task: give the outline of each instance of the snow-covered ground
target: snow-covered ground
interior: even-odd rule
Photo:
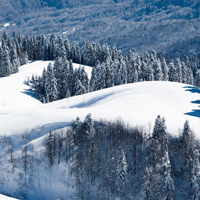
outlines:
[[[0,193],[0,200],[18,200],[16,199],[2,195]]]
[[[153,127],[154,121],[158,114],[166,118],[167,127],[169,132],[178,137],[179,131],[183,126],[186,119],[188,119],[193,130],[200,139],[200,131],[198,105],[200,98],[200,90],[192,86],[177,83],[167,82],[142,82],[114,87],[91,93],[62,100],[47,104],[43,104],[29,94],[29,87],[23,83],[25,79],[32,76],[32,74],[36,74],[40,75],[44,67],[48,66],[48,62],[40,61],[33,62],[21,67],[19,73],[0,79],[0,118],[1,124],[0,129],[0,133],[5,135],[16,135],[21,133],[28,129],[32,129],[39,126],[47,125],[53,129],[65,127],[74,119],[78,116],[83,119],[90,112],[96,121],[101,118],[110,120],[110,119],[114,120],[120,117],[126,122],[133,125],[144,125],[146,128]],[[91,71],[91,67],[85,67],[90,77]],[[193,110],[197,110],[195,112],[191,113]],[[79,66],[76,64],[75,68]],[[192,115],[198,115],[196,117]],[[190,113],[189,115],[185,113]]]
[[[20,67],[19,72],[8,77],[0,78],[0,136],[2,139],[4,135],[8,136],[15,150],[15,158],[20,160],[22,146],[26,143],[31,144],[34,148],[34,160],[46,159],[44,157],[40,157],[44,151],[43,143],[45,135],[51,130],[61,129],[68,126],[78,115],[83,120],[88,113],[92,113],[93,118],[96,120],[102,119],[113,120],[120,118],[131,125],[145,126],[144,130],[148,131],[153,128],[154,122],[158,114],[166,118],[166,122],[168,130],[173,136],[178,136],[186,119],[188,119],[193,130],[200,139],[200,127],[199,123],[200,113],[199,109],[200,99],[200,89],[184,84],[168,82],[143,82],[118,86],[82,95],[69,98],[46,104],[39,102],[30,91],[30,87],[24,84],[24,80],[32,77],[32,74],[36,75],[41,75],[43,70],[50,62],[36,61]],[[50,199],[56,197],[58,193],[66,198],[70,199],[74,189],[71,187],[70,183],[73,179],[67,176],[70,172],[70,164],[63,163],[59,165],[59,176],[57,173],[58,170],[57,165],[51,169],[51,174],[47,171],[44,172],[44,162],[43,165],[36,164],[34,170],[36,175],[31,176],[31,187],[28,195],[31,200],[38,198]],[[16,197],[19,197],[17,193],[19,189],[18,180],[21,173],[19,166],[13,171],[8,152],[3,140],[1,141],[0,162],[6,163],[0,167],[2,172],[1,177],[4,183],[1,187],[1,191]],[[30,133],[30,139],[26,141],[22,141],[22,134],[27,132]],[[85,66],[86,71],[90,78],[92,68]],[[11,199],[0,195],[0,200],[9,200]],[[67,177],[67,181],[62,178],[63,174]],[[79,64],[74,64],[74,68],[78,68]]]

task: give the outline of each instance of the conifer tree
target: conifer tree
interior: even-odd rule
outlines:
[[[16,49],[16,45],[14,44],[13,44],[10,50],[10,59],[12,67],[12,73],[14,73],[18,72],[18,69],[20,65],[19,59],[17,55]]]
[[[154,60],[153,64],[154,76],[154,80],[157,81],[162,81],[163,80],[163,76],[161,66],[161,64],[159,60]]]
[[[200,170],[199,155],[199,151],[196,149],[194,152],[194,156],[192,166],[193,164],[192,168],[192,172],[191,173],[192,177],[191,180],[193,193],[192,198],[194,200],[198,200],[200,196]]]
[[[181,63],[179,58],[176,58],[174,62],[174,65],[176,69],[177,75],[177,82],[183,83],[181,82],[183,82],[182,77],[182,68]]]
[[[71,59],[70,54],[71,56],[70,48],[70,44],[68,39],[67,38],[64,40],[64,44],[66,52],[66,56],[69,61]]]
[[[47,68],[46,75],[45,85],[45,89],[46,95],[45,93],[46,98],[46,102],[51,102],[57,100],[57,84],[56,80],[54,76],[54,72],[53,70],[52,63],[50,62]]]
[[[9,54],[6,46],[3,46],[3,51],[1,57],[1,75],[2,77],[9,76],[12,72],[12,64],[11,66]]]
[[[125,154],[121,146],[120,149],[118,151],[117,168],[117,183],[120,196],[121,200],[123,198],[125,189],[126,189],[126,182],[127,170],[128,166],[126,160]]]
[[[173,61],[171,64],[170,62],[169,69],[169,81],[173,82],[177,82],[178,80],[178,76],[177,71],[175,67]]]
[[[163,57],[161,64],[162,71],[163,75],[163,81],[168,81],[169,79],[168,73],[169,71],[165,58]]]

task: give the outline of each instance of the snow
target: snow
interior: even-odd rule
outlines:
[[[38,62],[33,62],[21,67],[18,73],[5,78],[0,78],[0,118],[1,124],[0,129],[0,133],[4,135],[17,135],[22,133],[26,130],[30,130],[42,126],[49,127],[53,130],[67,126],[73,120],[78,116],[82,119],[90,112],[95,120],[101,119],[114,120],[120,117],[126,122],[133,125],[145,126],[146,129],[152,128],[157,115],[165,116],[168,130],[172,135],[177,136],[179,135],[179,129],[182,129],[185,120],[188,119],[192,129],[196,134],[199,139],[200,137],[200,132],[198,106],[198,101],[200,98],[200,91],[195,87],[178,83],[166,82],[143,82],[118,86],[82,95],[69,98],[46,104],[43,104],[36,99],[29,95],[29,87],[23,83],[26,78],[31,78],[32,74],[36,74],[41,75],[44,67],[47,67],[49,62],[37,61]],[[86,70],[90,75],[91,71],[91,67],[84,66]],[[191,113],[194,109],[197,112]],[[75,64],[75,68],[80,65]],[[198,115],[196,117],[192,115]],[[185,113],[190,113],[189,115]]]
[[[10,23],[6,23],[2,26],[5,27],[11,26],[10,25]]]
[[[96,120],[102,119],[113,120],[120,118],[131,125],[136,126],[144,126],[144,130],[148,131],[153,128],[154,122],[158,114],[165,118],[168,130],[173,136],[179,136],[179,129],[182,129],[186,119],[188,119],[191,127],[196,134],[197,138],[200,138],[199,113],[200,93],[200,89],[193,86],[178,83],[166,82],[142,82],[118,86],[101,90],[83,95],[73,97],[46,104],[39,102],[30,91],[30,87],[24,84],[24,80],[32,77],[32,74],[36,75],[41,75],[44,67],[47,67],[49,62],[45,61],[36,61],[20,67],[19,72],[8,77],[0,78],[0,137],[5,135],[9,137],[15,150],[15,158],[21,160],[21,146],[27,143],[32,145],[34,150],[34,157],[38,163],[33,170],[37,174],[31,177],[31,188],[28,194],[30,200],[36,199],[43,196],[44,199],[53,199],[58,193],[70,200],[74,189],[70,186],[73,179],[70,175],[70,164],[63,163],[54,166],[51,170],[51,175],[45,168],[45,161],[42,165],[39,161],[47,158],[43,157],[44,149],[43,142],[46,134],[57,129],[64,130],[70,125],[70,122],[78,116],[83,120],[88,113],[91,113],[93,118]],[[19,167],[13,174],[11,164],[5,160],[9,160],[8,149],[4,147],[3,141],[1,141],[0,161],[6,164],[1,166],[2,174],[1,178],[5,181],[1,189],[7,193],[15,195],[19,188],[17,181],[21,172]],[[30,133],[30,139],[27,141],[22,141],[22,134],[26,133]],[[92,68],[85,66],[86,71],[90,78]],[[11,198],[0,195],[0,200],[12,200]],[[78,68],[79,64],[74,64],[74,68]],[[58,176],[57,171],[60,172]]]
[[[2,195],[0,193],[0,200],[18,200],[16,199]]]

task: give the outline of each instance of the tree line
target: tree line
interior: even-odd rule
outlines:
[[[18,66],[28,63],[28,60],[54,60],[54,64],[48,66],[47,70],[44,70],[42,76],[32,78],[36,95],[43,102],[49,102],[71,96],[78,95],[118,85],[143,81],[168,81],[177,82],[194,85],[200,87],[200,56],[193,54],[189,56],[185,56],[182,60],[179,58],[174,59],[158,54],[158,56],[155,50],[150,53],[141,54],[137,53],[135,49],[129,51],[124,57],[122,51],[117,49],[116,46],[111,47],[106,44],[102,45],[87,41],[85,43],[81,50],[77,42],[73,42],[72,46],[67,38],[64,39],[60,36],[53,33],[48,40],[43,34],[36,36],[24,36],[20,33],[15,35],[13,39],[4,32],[2,39],[2,43],[0,46],[0,76],[3,77],[18,72]],[[73,63],[77,63],[93,67],[91,79],[89,79],[85,71],[84,66],[76,70],[73,69]]]

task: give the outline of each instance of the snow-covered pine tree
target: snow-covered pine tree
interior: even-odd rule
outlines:
[[[192,162],[192,167],[191,176],[192,174],[191,181],[193,193],[192,198],[194,200],[199,200],[200,194],[200,170],[199,155],[199,151],[196,149],[193,154],[194,154],[193,163]]]
[[[187,83],[187,68],[184,62],[180,63],[182,64],[182,81],[183,83]]]
[[[57,98],[60,99],[61,99],[61,94],[62,96],[61,92],[62,78],[62,73],[63,67],[62,63],[63,65],[63,61],[61,57],[57,57],[55,60],[54,65],[54,69],[53,67],[54,72],[54,76],[56,80],[57,84]]]
[[[192,132],[190,127],[189,122],[187,119],[184,124],[183,133],[182,131],[181,140],[182,151],[184,155],[187,160],[190,159],[192,152],[193,154],[194,142],[194,136]]]
[[[163,76],[161,66],[160,60],[158,59],[159,60],[154,60],[153,65],[154,77],[154,81],[162,81],[163,80]]]
[[[50,60],[53,60],[57,57],[58,51],[57,36],[54,34],[56,33],[52,33],[50,37],[49,43],[50,41],[49,46],[50,44],[49,48],[50,46]]]
[[[147,67],[147,70],[146,81],[154,81],[154,76],[152,66],[150,63]]]
[[[71,56],[70,48],[70,44],[68,39],[67,38],[64,40],[64,44],[66,52],[67,59],[70,60],[71,59],[70,54]]]
[[[179,58],[176,58],[174,61],[174,65],[176,69],[177,75],[177,82],[178,82],[182,83],[183,81],[182,73],[182,69],[181,62]]]
[[[106,76],[105,69],[105,65],[103,62],[100,66],[100,64],[95,67],[93,67],[91,80],[90,83],[90,89],[91,93],[93,91],[101,90],[99,89],[104,89],[105,87],[105,74]]]
[[[74,94],[75,96],[85,94],[86,93],[86,89],[85,88],[77,76],[76,74],[74,77],[74,86],[73,91],[74,89]]]
[[[18,72],[18,69],[20,65],[19,59],[17,55],[16,46],[14,42],[12,46],[10,49],[10,59],[12,66],[12,73],[14,73]]]
[[[178,82],[178,76],[177,71],[175,67],[173,62],[172,61],[169,65],[169,81],[174,82]]]
[[[55,76],[54,78],[54,73],[52,65],[52,63],[50,62],[47,68],[46,75],[45,86],[46,98],[46,102],[51,102],[57,100],[57,84]]]
[[[69,60],[69,71],[68,82],[69,92],[70,96],[74,96],[74,73],[73,64],[72,60]]]
[[[1,75],[2,77],[9,76],[12,72],[12,66],[10,62],[10,59],[8,51],[6,46],[3,46],[3,51],[1,57]]]
[[[200,71],[199,69],[196,73],[195,83],[195,87],[196,86],[200,88]]]
[[[90,90],[88,91],[92,92],[95,91],[96,85],[96,67],[93,67],[92,69],[91,76],[89,84]]]
[[[192,70],[189,66],[187,69],[187,84],[193,85],[194,81],[193,72],[192,74]]]
[[[50,166],[54,165],[53,164],[53,153],[54,155],[53,150],[54,149],[53,136],[52,131],[50,131],[46,140],[46,153],[49,160]]]
[[[126,181],[128,166],[126,160],[125,154],[123,148],[121,147],[120,146],[118,151],[117,166],[117,181],[118,189],[120,196],[121,199],[123,199],[124,193],[126,189]]]
[[[97,43],[96,50],[96,61],[99,60],[97,61],[102,62],[102,51],[101,47],[99,43]]]
[[[114,45],[112,49],[112,61],[115,61],[113,60],[118,59],[118,51],[116,45]]]
[[[9,37],[6,31],[4,30],[2,38],[2,46],[8,46]]]
[[[64,59],[63,61],[61,75],[61,80],[60,93],[60,97],[61,99],[70,97],[68,82],[69,72],[69,63],[67,59]]]
[[[163,81],[168,81],[169,80],[169,76],[168,75],[169,69],[166,62],[165,57],[163,57],[161,62],[161,66],[163,75]]]
[[[67,58],[66,48],[65,47],[63,43],[59,48],[58,58],[59,57],[61,57],[63,59]]]

